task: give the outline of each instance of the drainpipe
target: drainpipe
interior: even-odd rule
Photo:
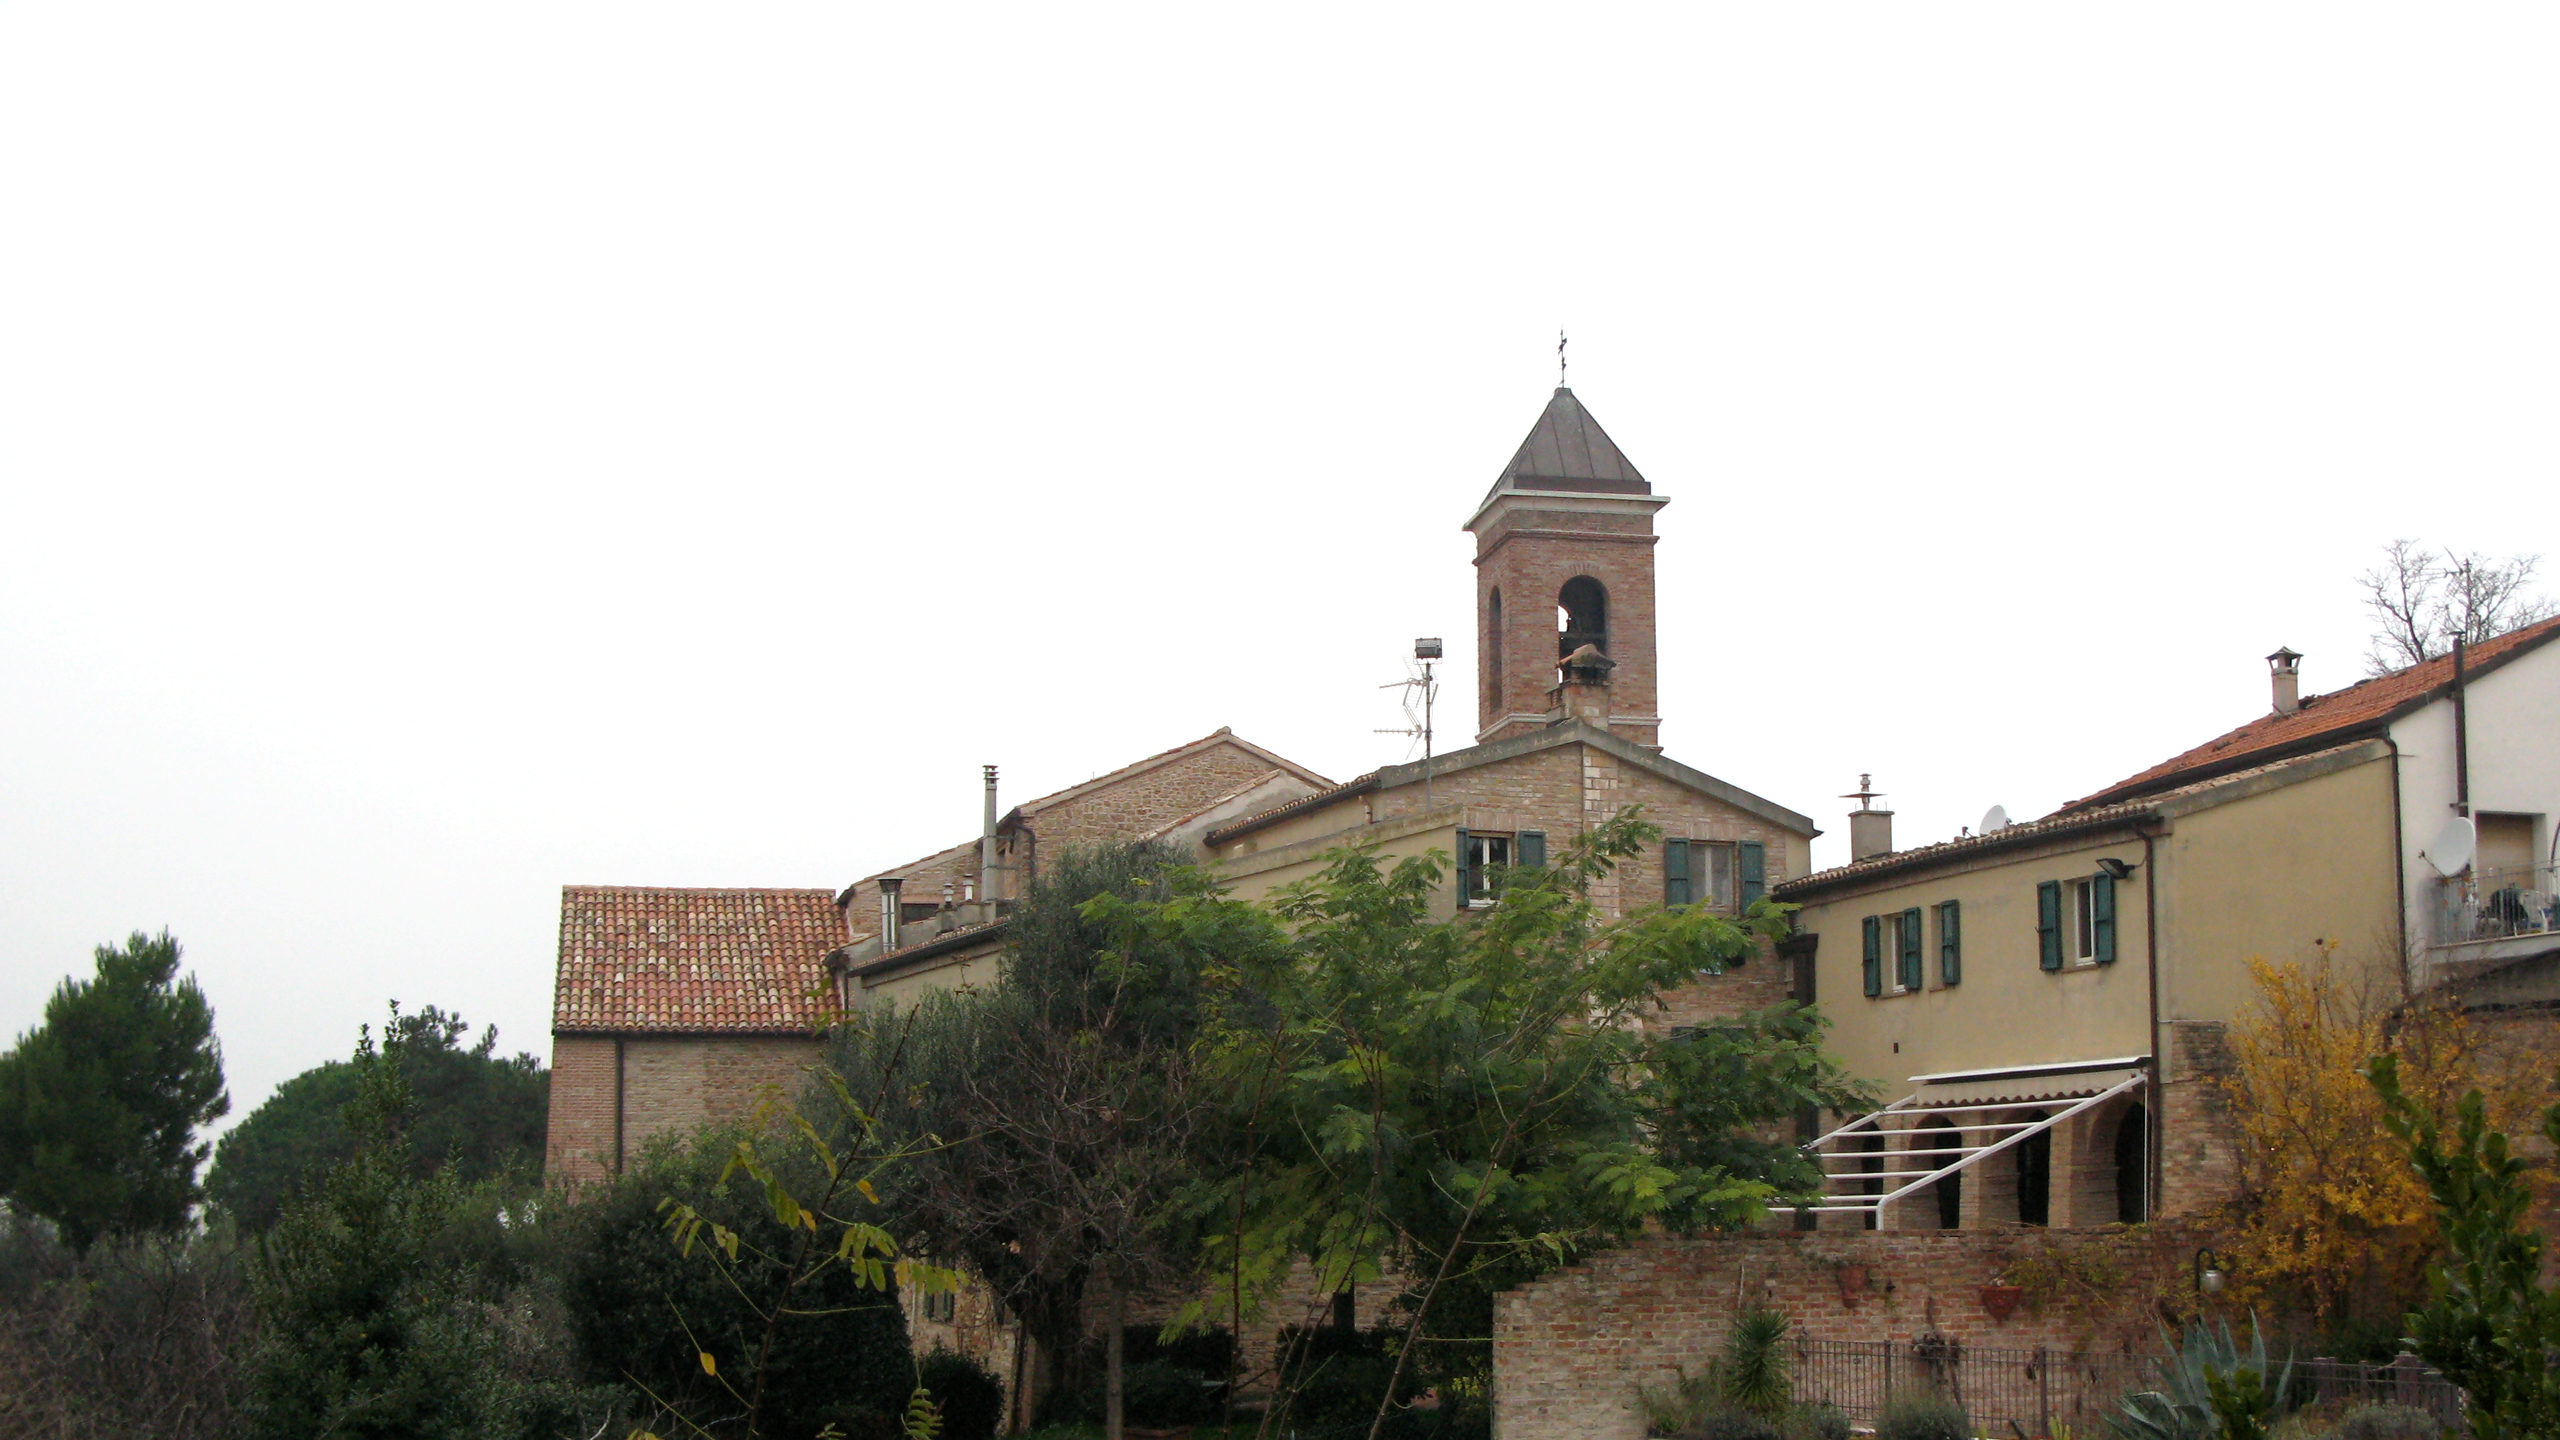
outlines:
[[[2468,780],[2467,733],[2467,702],[2465,668],[2465,643],[2462,634],[2454,637],[2452,656],[2452,695],[2454,714],[2457,797],[2454,809],[2458,815],[2469,817],[2471,813]]]
[[[2164,1161],[2165,1099],[2162,1058],[2157,901],[2160,873],[2156,865],[2155,843],[2156,831],[2148,826],[2136,829],[2145,849],[2143,862],[2146,942],[2146,972],[2150,1022],[2151,1075],[2148,1122],[2146,1126],[2145,1222],[2157,1222]]]
[[[2391,853],[2388,869],[2395,893],[2401,982],[2404,1001],[2413,994],[2412,971],[2417,961],[2410,934],[2407,910],[2408,873],[2406,869],[2401,754],[2395,738],[2386,728],[2383,738],[2390,752],[2393,819],[2389,840]]]
[[[626,1063],[625,1058],[625,1038],[617,1036],[614,1041],[614,1173],[618,1176],[624,1172],[625,1160]]]

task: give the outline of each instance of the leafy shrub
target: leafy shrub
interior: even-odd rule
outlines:
[[[562,1224],[560,1274],[580,1360],[590,1381],[631,1380],[666,1408],[699,1424],[739,1408],[698,1359],[709,1351],[726,1369],[765,1347],[765,1325],[755,1309],[699,1251],[686,1257],[671,1240],[659,1204],[672,1196],[740,1236],[736,1275],[768,1309],[777,1301],[802,1234],[777,1223],[760,1186],[741,1176],[722,1186],[718,1176],[741,1136],[736,1129],[708,1128],[687,1139],[653,1144],[627,1174],[586,1195]],[[805,1440],[830,1422],[853,1438],[896,1425],[916,1378],[896,1291],[868,1288],[841,1265],[827,1267],[791,1293],[793,1315],[774,1327],[766,1363],[761,1431],[780,1440]],[[816,1165],[797,1153],[775,1166],[796,1194],[815,1194]]]
[[[1964,1408],[1948,1398],[1931,1395],[1906,1395],[1893,1401],[1880,1414],[1876,1428],[1876,1440],[1972,1440],[1974,1429]]]
[[[1707,1410],[1678,1432],[1680,1440],[1783,1440],[1780,1431],[1767,1416],[1743,1409],[1719,1406]]]
[[[1791,1440],[1851,1440],[1852,1428],[1846,1414],[1826,1403],[1799,1407],[1791,1414],[1786,1428]]]
[[[2442,1428],[2431,1414],[2423,1410],[2392,1404],[2380,1404],[2355,1409],[2342,1418],[2336,1440],[2437,1440]]]
[[[918,1362],[918,1382],[929,1391],[941,1417],[940,1440],[993,1440],[1003,1419],[1003,1390],[1000,1378],[972,1358],[939,1347]]]

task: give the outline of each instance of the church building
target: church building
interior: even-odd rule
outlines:
[[[1653,517],[1666,503],[1569,389],[1560,388],[1463,526],[1476,537],[1478,720],[1475,745],[1337,783],[1225,729],[1074,787],[1005,809],[987,768],[981,834],[835,891],[571,886],[563,889],[547,1175],[560,1184],[618,1173],[652,1136],[741,1112],[764,1085],[790,1083],[814,1059],[827,1014],[908,999],[924,988],[997,979],[1009,913],[1062,846],[1152,837],[1191,850],[1248,900],[1310,873],[1334,847],[1365,843],[1392,857],[1438,850],[1457,862],[1439,903],[1448,916],[1490,902],[1489,877],[1498,866],[1541,863],[1549,849],[1633,804],[1665,837],[1604,880],[1596,898],[1609,915],[1686,902],[1734,913],[1809,870],[1813,821],[1663,753]],[[1676,996],[1658,1023],[1685,1026],[1790,997],[1810,982],[1769,953]]]

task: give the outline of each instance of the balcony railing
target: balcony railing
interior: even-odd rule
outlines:
[[[2548,865],[2481,869],[2437,881],[2433,943],[2440,947],[2560,932],[2560,866]]]

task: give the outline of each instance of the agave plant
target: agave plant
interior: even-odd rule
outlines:
[[[2226,1321],[2216,1332],[2199,1322],[2188,1329],[2183,1345],[2172,1344],[2164,1330],[2163,1341],[2170,1355],[2157,1363],[2161,1388],[2128,1396],[2109,1424],[2119,1440],[2220,1440],[2226,1427],[2215,1406],[2217,1388],[2228,1407],[2236,1394],[2248,1394],[2260,1420],[2283,1413],[2289,1400],[2293,1366],[2290,1358],[2271,1369],[2262,1329],[2252,1312],[2252,1344],[2244,1354]],[[2253,1377],[2249,1382],[2238,1381],[2243,1374]]]
[[[1755,1307],[1737,1314],[1729,1325],[1725,1352],[1718,1372],[1723,1398],[1741,1409],[1763,1415],[1773,1415],[1786,1408],[1792,1399],[1789,1357],[1781,1345],[1790,1323],[1782,1313],[1765,1307]]]

